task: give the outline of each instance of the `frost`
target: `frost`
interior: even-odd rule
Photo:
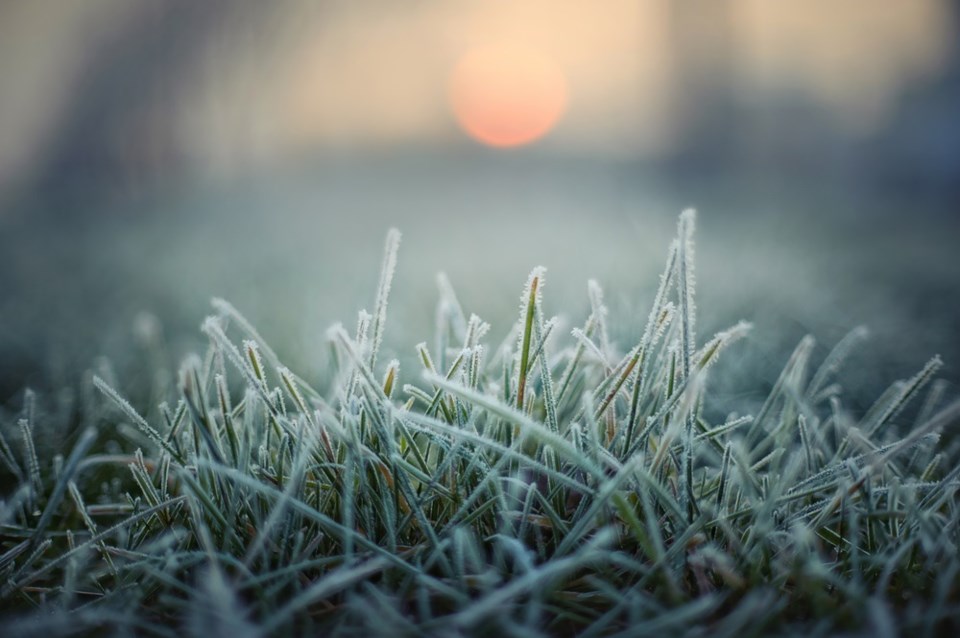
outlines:
[[[960,421],[960,401],[940,407],[947,387],[932,380],[943,364],[935,356],[915,376],[892,385],[863,417],[842,402],[840,365],[865,332],[857,329],[833,349],[807,383],[816,355],[812,337],[802,339],[752,420],[745,409],[716,409],[708,399],[716,363],[751,327],[743,321],[696,346],[692,210],[683,214],[648,314],[619,325],[610,321],[599,283],[588,283],[589,313],[569,335],[543,313],[544,269],[530,272],[515,323],[494,326],[464,312],[445,276],[438,277],[440,320],[432,353],[424,342],[401,350],[423,372],[404,379],[397,359],[377,367],[400,234],[389,233],[373,314],[359,312],[355,332],[337,323],[327,331],[330,363],[299,375],[281,362],[250,323],[222,299],[201,327],[210,341],[204,357],[189,356],[166,397],[129,379],[133,405],[99,375],[92,383],[121,414],[119,423],[94,401],[64,418],[27,395],[20,413],[0,412],[0,472],[18,482],[0,501],[0,607],[13,609],[12,634],[179,633],[194,635],[519,635],[741,635],[746,627],[786,627],[792,633],[845,634],[896,621],[902,634],[946,626],[955,614],[960,469],[945,429]],[[104,425],[82,430],[69,453],[59,443],[78,417]],[[608,335],[640,335],[624,355],[611,345]],[[897,427],[931,385],[912,429]]]
[[[385,243],[384,256],[377,293],[373,319],[373,332],[369,363],[371,370],[375,367],[376,360],[383,337],[383,332],[386,320],[388,299],[395,271],[401,235],[397,229],[391,229],[388,233]]]

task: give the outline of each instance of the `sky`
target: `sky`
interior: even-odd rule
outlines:
[[[808,0],[800,3],[748,0],[702,3],[641,0],[454,0],[446,2],[323,2],[295,0],[273,3],[202,3],[96,0],[79,3],[39,0],[0,6],[0,187],[19,184],[43,168],[55,144],[93,96],[113,109],[101,141],[121,161],[148,171],[186,160],[191,166],[222,171],[285,160],[303,153],[376,150],[411,147],[452,147],[474,141],[452,98],[458,65],[479,49],[494,47],[533,52],[563,80],[563,111],[533,140],[544,153],[658,158],[682,144],[691,119],[707,117],[718,94],[743,109],[772,102],[809,103],[844,134],[863,137],[887,126],[905,89],[937,75],[950,62],[954,37],[950,4],[941,0]],[[520,74],[520,86],[537,82]]]

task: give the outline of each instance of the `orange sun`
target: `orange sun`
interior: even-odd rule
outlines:
[[[453,72],[450,81],[450,98],[453,111],[461,127],[471,136],[480,142],[495,147],[509,147],[523,145],[542,137],[552,129],[563,113],[567,100],[567,87],[563,73],[555,62],[541,52],[522,45],[499,44],[471,50],[462,57]]]

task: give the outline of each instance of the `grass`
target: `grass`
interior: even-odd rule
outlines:
[[[361,312],[353,333],[338,325],[327,331],[334,365],[322,390],[285,367],[249,321],[222,299],[202,325],[210,348],[184,362],[172,401],[140,412],[120,394],[124,383],[95,375],[71,410],[26,393],[21,411],[3,422],[0,441],[0,623],[5,636],[122,633],[150,635],[545,636],[832,634],[935,635],[960,623],[960,512],[956,497],[960,474],[956,454],[940,444],[939,433],[960,420],[960,401],[944,405],[935,357],[915,377],[896,383],[859,417],[844,409],[839,382],[843,361],[865,332],[855,329],[815,368],[812,338],[802,340],[756,415],[711,415],[708,380],[717,359],[751,329],[744,322],[705,340],[696,335],[692,211],[684,214],[638,343],[622,353],[610,343],[602,290],[590,282],[590,315],[561,343],[559,320],[544,314],[545,270],[533,269],[522,295],[518,320],[496,348],[487,340],[492,326],[462,309],[450,284],[442,278],[435,347],[415,347],[422,370],[400,371],[398,361],[379,361],[400,236],[391,230],[373,313]]]

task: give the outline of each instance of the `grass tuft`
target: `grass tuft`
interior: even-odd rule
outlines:
[[[0,422],[0,624],[4,635],[72,634],[414,636],[418,635],[599,636],[853,633],[937,635],[960,623],[960,506],[960,464],[939,436],[960,420],[960,402],[944,404],[945,386],[933,380],[942,364],[935,356],[914,377],[895,384],[859,419],[842,402],[843,363],[867,333],[858,327],[815,368],[813,338],[800,342],[756,415],[712,414],[708,399],[718,361],[750,333],[745,321],[697,344],[694,288],[694,211],[683,212],[639,340],[622,351],[610,338],[610,320],[599,283],[588,282],[589,313],[561,344],[558,318],[543,313],[544,268],[534,268],[522,293],[517,322],[500,330],[501,342],[485,341],[497,329],[462,308],[450,280],[440,274],[436,340],[410,348],[413,371],[381,353],[401,234],[389,231],[372,315],[362,310],[353,335],[338,323],[326,333],[334,357],[322,388],[292,372],[236,308],[217,298],[201,329],[210,341],[206,356],[187,358],[175,391],[158,409],[134,405],[99,375],[90,382],[100,395],[69,424],[57,420],[27,391],[21,412]]]

